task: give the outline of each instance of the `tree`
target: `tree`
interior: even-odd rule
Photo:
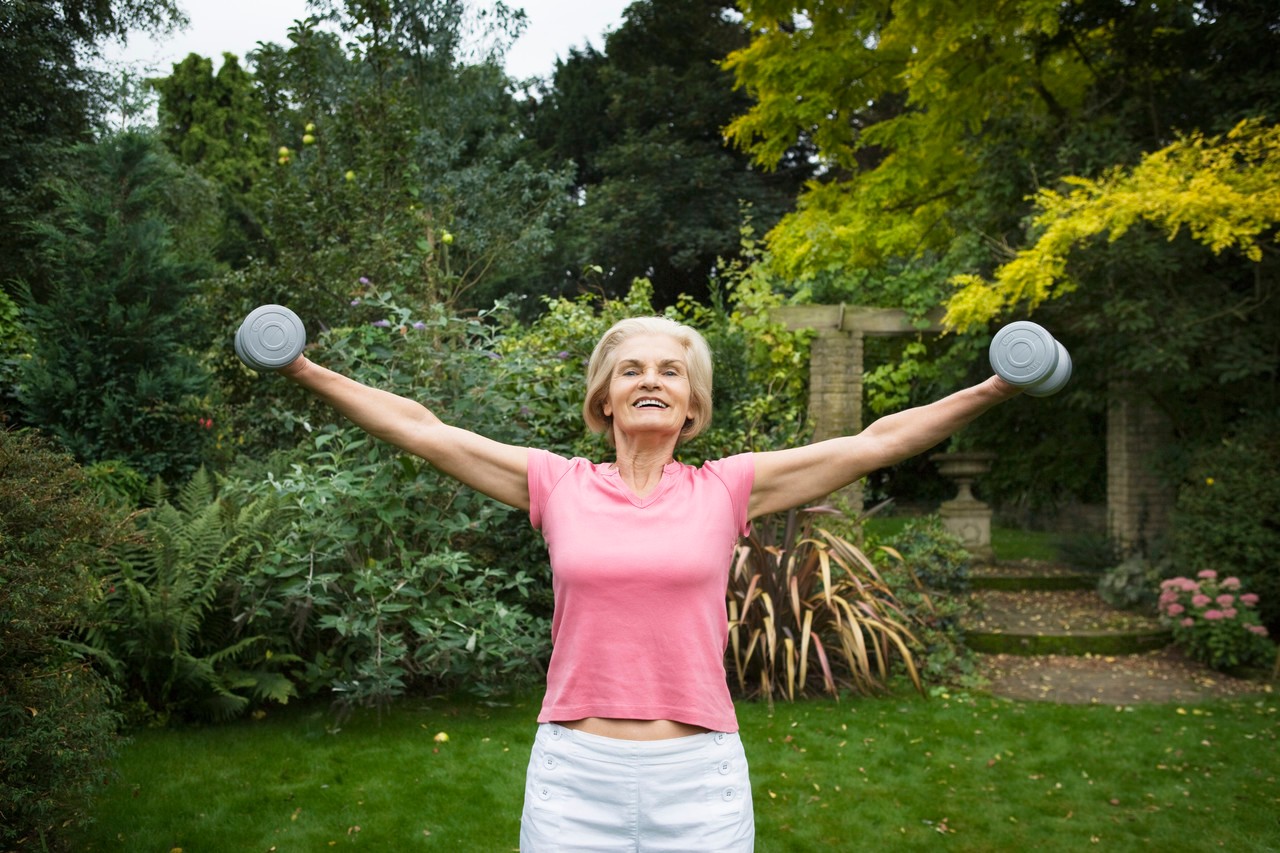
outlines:
[[[773,272],[802,298],[900,306],[919,311],[949,301],[960,284],[987,278],[1018,257],[1067,262],[1071,274],[1053,302],[1017,298],[975,301],[972,288],[959,291],[953,315],[985,345],[985,324],[1004,314],[1033,309],[1068,342],[1079,367],[1071,390],[1053,403],[1102,416],[1107,386],[1119,380],[1172,417],[1178,434],[1189,444],[1213,442],[1233,422],[1273,398],[1277,355],[1268,344],[1276,269],[1267,249],[1259,263],[1238,252],[1217,253],[1183,229],[1171,241],[1163,226],[1128,211],[1130,227],[1120,241],[1092,238],[1058,241],[1137,187],[1114,176],[1152,174],[1143,159],[1182,138],[1227,133],[1245,117],[1274,125],[1280,104],[1280,7],[1254,0],[1136,4],[1110,0],[932,3],[830,4],[801,11],[797,5],[748,0],[743,9],[754,40],[726,62],[737,82],[759,102],[729,127],[731,137],[766,167],[800,136],[815,143],[825,172],[807,188],[796,210],[768,235]],[[1034,203],[1063,198],[1059,211],[1037,218]],[[1187,394],[1204,392],[1208,405],[1186,406]],[[1029,490],[1038,480],[1029,467],[1021,477]],[[958,343],[971,357],[978,347],[962,339]],[[1149,195],[1159,183],[1153,179],[1139,190]],[[1266,219],[1257,245],[1268,240]],[[1100,233],[1122,222],[1112,217]]]
[[[118,459],[148,476],[183,478],[200,465],[207,441],[208,374],[196,355],[210,333],[193,300],[199,280],[211,273],[210,248],[201,238],[213,232],[206,217],[212,199],[206,184],[174,163],[152,137],[140,132],[128,132],[76,151],[83,170],[54,184],[55,208],[35,229],[44,275],[41,298],[28,291],[27,324],[34,337],[32,357],[25,367],[19,398],[27,421],[55,436],[82,463]]]
[[[0,5],[0,72],[6,84],[0,89],[0,158],[0,229],[7,235],[0,247],[0,269],[7,271],[0,286],[9,286],[13,277],[25,277],[31,245],[24,237],[22,224],[44,208],[45,199],[36,191],[44,177],[58,169],[64,147],[88,141],[104,104],[106,81],[86,63],[101,40],[124,37],[133,28],[160,33],[185,22],[174,0],[10,0]]]
[[[216,252],[219,259],[241,267],[256,250],[262,251],[262,230],[252,209],[251,192],[269,169],[270,139],[266,129],[265,111],[252,76],[243,69],[234,55],[224,53],[222,64],[215,75],[212,60],[193,54],[174,66],[172,75],[151,82],[159,95],[158,114],[160,139],[181,163],[191,166],[219,187],[225,217]]]
[[[603,285],[612,294],[624,292],[634,277],[649,277],[659,305],[673,304],[682,292],[702,298],[719,259],[737,257],[744,210],[758,225],[768,228],[788,209],[811,167],[798,155],[771,175],[752,168],[746,157],[726,146],[721,131],[728,120],[751,104],[743,94],[733,92],[731,77],[717,66],[721,57],[745,44],[747,34],[728,3],[717,0],[643,0],[628,7],[623,24],[607,36],[603,55],[588,47],[557,64],[553,79],[529,105],[530,132],[551,160],[571,160],[577,170],[573,190],[577,203],[558,238],[553,271],[562,288],[578,278],[584,269],[595,264],[604,271]]]
[[[794,5],[746,2],[745,14],[756,35],[750,46],[732,55],[726,64],[759,103],[729,125],[730,136],[768,168],[799,135],[813,139],[826,172],[802,197],[799,210],[769,236],[778,269],[793,281],[854,298],[897,296],[895,271],[948,262],[955,273],[1001,261],[1004,247],[1021,243],[1027,195],[1068,175],[1092,176],[1109,167],[1136,162],[1140,155],[1168,143],[1180,131],[1226,131],[1244,114],[1273,115],[1280,103],[1275,7],[1270,4],[1243,2],[1137,5],[1119,2],[904,4],[884,0],[855,7],[823,6],[802,17]],[[935,278],[935,296],[946,295],[946,275]]]

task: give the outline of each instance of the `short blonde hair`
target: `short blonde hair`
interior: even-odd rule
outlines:
[[[637,335],[658,334],[670,336],[680,344],[685,352],[690,388],[690,416],[680,436],[681,441],[693,439],[711,423],[712,410],[713,368],[710,348],[701,334],[691,327],[664,317],[653,316],[624,319],[616,323],[604,334],[596,345],[588,363],[586,396],[583,407],[583,416],[587,426],[594,433],[604,433],[610,445],[614,444],[612,419],[603,412],[616,359],[616,350],[627,339]]]

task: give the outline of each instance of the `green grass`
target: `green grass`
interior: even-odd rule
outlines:
[[[1280,851],[1280,697],[1270,695],[1191,706],[1058,706],[953,694],[926,699],[904,694],[886,698],[738,706],[753,777],[758,851],[871,850],[1039,850]],[[464,701],[403,701],[384,713],[358,712],[337,728],[325,710],[293,706],[261,719],[222,726],[139,732],[122,754],[118,780],[101,793],[94,825],[76,839],[73,850],[308,851],[357,846],[369,850],[503,851],[516,849],[524,770],[533,735],[536,701],[530,698],[495,707]],[[450,734],[446,744],[432,739],[440,731]]]
[[[991,546],[998,559],[1011,561],[1025,559],[1052,561],[1060,557],[1058,544],[1063,538],[1058,534],[1021,530],[993,525],[991,532]],[[878,539],[883,539],[897,534],[913,518],[909,516],[877,517],[867,519],[865,528],[868,535]]]

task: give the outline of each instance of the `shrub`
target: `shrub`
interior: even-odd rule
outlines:
[[[227,720],[257,703],[286,702],[296,692],[285,671],[295,660],[269,636],[248,633],[232,612],[238,579],[255,565],[277,535],[284,519],[273,499],[267,498],[239,505],[218,497],[212,477],[202,469],[180,490],[173,501],[163,500],[154,508],[137,514],[137,536],[118,552],[111,570],[103,576],[104,595],[95,607],[95,624],[86,637],[109,663],[132,705],[151,720],[166,721],[171,715]]]
[[[1162,582],[1159,603],[1161,617],[1172,627],[1175,641],[1184,647],[1191,657],[1219,670],[1260,663],[1275,652],[1274,646],[1267,638],[1267,629],[1260,624],[1257,611],[1260,596],[1245,591],[1241,580],[1235,576],[1222,578],[1213,570],[1201,570],[1194,579],[1179,576]]]
[[[208,333],[195,298],[197,282],[212,270],[203,238],[208,187],[174,163],[157,143],[144,133],[128,132],[76,150],[81,174],[54,187],[57,203],[47,221],[38,225],[45,281],[28,282],[26,322],[33,339],[31,358],[24,361],[19,394],[25,420],[53,435],[82,463],[120,458],[148,477],[159,475],[171,480],[185,480],[203,461],[209,438],[201,423],[212,382],[197,354]]]
[[[84,822],[92,791],[106,779],[117,747],[118,716],[111,708],[114,689],[74,645],[88,605],[98,594],[94,573],[122,532],[122,512],[98,501],[73,460],[33,433],[0,430],[0,625],[5,626],[0,652],[0,825],[0,847],[11,849],[24,841],[34,847],[55,847],[59,829]]]
[[[968,591],[972,557],[958,537],[946,530],[937,515],[909,520],[896,534],[887,537],[872,551],[882,574],[911,620],[918,643],[914,649],[920,670],[926,681],[964,685],[977,677],[972,654],[964,644],[962,621],[969,608],[965,595]]]
[[[794,702],[797,697],[819,693],[836,696],[842,687],[869,694],[886,690],[894,659],[900,660],[917,689],[922,689],[911,648],[916,641],[907,617],[892,590],[865,554],[845,539],[813,524],[817,515],[828,510],[807,509],[755,520],[751,535],[737,549],[728,591],[729,629],[729,661],[742,693],[772,700],[778,696]]]
[[[343,703],[381,702],[409,691],[459,687],[491,693],[539,673],[549,652],[549,630],[541,591],[548,586],[545,550],[524,516],[448,478],[422,460],[375,439],[348,422],[320,424],[307,421],[307,439],[293,452],[276,458],[265,481],[230,480],[226,487],[247,495],[273,495],[292,511],[268,558],[243,577],[239,619],[251,632],[275,638],[302,660],[306,692],[335,691]],[[502,326],[484,315],[469,319],[452,317],[441,307],[420,315],[369,289],[359,307],[375,320],[323,332],[314,343],[315,359],[359,381],[420,400],[445,419],[508,443],[533,444],[534,417],[528,407],[556,409],[557,382],[523,381],[561,361],[540,348],[509,356],[499,347]],[[564,436],[539,437],[561,450]]]
[[[1195,455],[1179,492],[1171,523],[1174,562],[1189,573],[1227,568],[1262,599],[1257,613],[1274,635],[1280,628],[1280,526],[1280,433],[1275,430],[1276,418],[1259,416],[1242,426],[1234,435]]]
[[[1151,614],[1157,611],[1158,598],[1156,590],[1162,576],[1160,569],[1150,561],[1140,556],[1134,556],[1106,571],[1098,582],[1097,591],[1104,601],[1114,607]]]

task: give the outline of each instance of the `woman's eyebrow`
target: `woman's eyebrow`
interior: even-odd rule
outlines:
[[[618,361],[617,369],[621,369],[625,367],[644,367],[644,360],[633,358],[629,358]],[[664,359],[658,362],[659,367],[675,366],[684,368],[686,364],[684,360],[680,359]]]

